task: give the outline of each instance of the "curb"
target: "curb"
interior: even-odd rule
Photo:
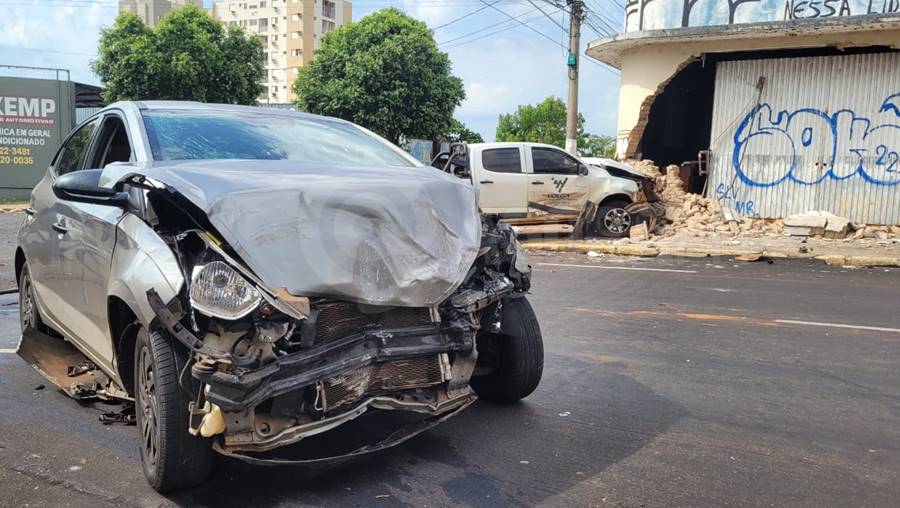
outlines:
[[[604,254],[645,257],[656,257],[662,255],[681,257],[733,257],[795,259],[810,259],[822,261],[829,265],[865,267],[875,266],[884,267],[900,267],[900,257],[880,256],[849,256],[829,254],[821,255],[794,253],[776,251],[723,248],[685,247],[656,247],[629,245],[591,244],[568,241],[549,242],[543,241],[526,241],[521,244],[527,250],[540,250],[558,252],[571,252],[585,254],[590,251]]]

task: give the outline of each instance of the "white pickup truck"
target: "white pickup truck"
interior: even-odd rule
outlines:
[[[627,235],[635,217],[625,209],[642,198],[641,183],[647,179],[629,166],[607,159],[579,159],[552,145],[521,142],[469,143],[464,157],[459,153],[461,145],[455,145],[454,167],[458,161],[464,161],[456,169],[446,166],[450,153],[439,154],[432,165],[457,173],[465,171],[479,190],[479,203],[483,213],[496,214],[515,224],[578,223],[579,219],[588,221],[582,227],[603,236],[619,237]]]

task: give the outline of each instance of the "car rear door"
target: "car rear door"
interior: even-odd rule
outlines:
[[[525,166],[524,154],[521,147],[513,146],[492,148],[481,148],[475,152],[474,160],[469,162],[475,166],[475,180],[479,189],[479,203],[483,212],[508,216],[523,216],[527,211],[527,176],[523,170]]]
[[[28,210],[29,217],[23,231],[21,240],[31,274],[35,292],[45,319],[52,327],[68,336],[73,335],[68,325],[79,312],[76,301],[69,297],[71,279],[80,275],[79,270],[62,262],[64,256],[73,251],[75,243],[68,233],[67,216],[71,203],[60,200],[52,193],[52,183],[58,176],[81,169],[100,120],[94,119],[84,124],[68,137],[55,158],[47,175],[35,188],[32,194],[32,208]]]
[[[587,199],[590,188],[588,178],[579,174],[580,161],[560,149],[551,147],[532,146],[529,151],[531,172],[529,175],[528,198],[529,215],[577,215]]]

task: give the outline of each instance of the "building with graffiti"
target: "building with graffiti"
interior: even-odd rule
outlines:
[[[624,33],[591,42],[586,54],[621,70],[617,144],[618,157],[652,159],[661,165],[678,164],[695,171],[693,192],[704,192],[739,215],[772,218],[813,210],[826,210],[868,224],[900,224],[900,0],[626,0]]]

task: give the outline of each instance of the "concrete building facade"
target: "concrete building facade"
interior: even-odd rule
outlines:
[[[202,0],[119,0],[119,12],[130,12],[139,16],[148,26],[153,27],[166,15],[171,11],[189,5],[194,5],[202,8]]]
[[[343,0],[229,0],[213,3],[211,15],[226,25],[238,26],[259,37],[263,44],[266,62],[265,91],[259,99],[261,103],[287,103],[295,101],[292,86],[301,67],[313,57],[322,37],[327,33],[350,22],[352,18],[352,2]]]
[[[739,215],[774,218],[811,210],[826,210],[863,223],[900,224],[900,31],[900,0],[627,0],[625,33],[590,42],[586,54],[621,70],[617,141],[617,157],[652,159],[662,166],[697,160],[702,191]]]

